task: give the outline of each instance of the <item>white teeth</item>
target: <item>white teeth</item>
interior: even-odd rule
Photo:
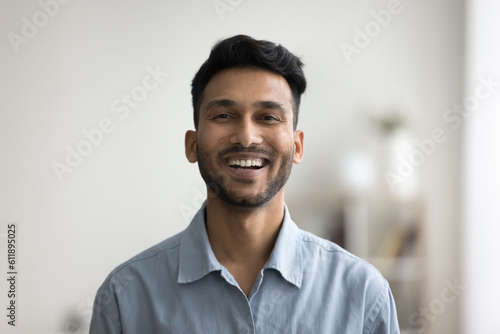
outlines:
[[[251,167],[261,167],[262,165],[262,161],[260,160],[252,160],[248,159],[250,160],[231,160],[229,163],[230,166]]]

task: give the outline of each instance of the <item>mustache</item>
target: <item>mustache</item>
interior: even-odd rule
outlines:
[[[224,156],[228,154],[235,153],[255,153],[260,154],[264,156],[269,160],[271,160],[275,158],[275,153],[272,151],[259,147],[255,146],[251,146],[247,148],[246,148],[242,146],[231,146],[233,147],[229,147],[222,150],[218,153],[218,159],[223,159]]]

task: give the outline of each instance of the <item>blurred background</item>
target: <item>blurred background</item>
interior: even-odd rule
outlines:
[[[298,226],[334,241],[376,266],[390,282],[397,304],[402,333],[499,333],[498,310],[500,271],[497,258],[500,253],[500,161],[499,157],[500,51],[498,39],[500,4],[492,0],[399,0],[349,1],[177,0],[111,1],[53,0],[27,1],[0,0],[0,211],[0,261],[3,274],[7,276],[8,225],[16,224],[17,265],[16,327],[8,325],[9,281],[0,281],[1,333],[87,333],[96,290],[113,268],[143,250],[184,229],[205,198],[206,191],[196,165],[189,164],[184,155],[184,132],[193,128],[190,89],[190,81],[216,41],[239,33],[278,42],[302,58],[308,83],[299,118],[299,128],[305,132],[305,159],[295,167],[287,187],[286,201]]]

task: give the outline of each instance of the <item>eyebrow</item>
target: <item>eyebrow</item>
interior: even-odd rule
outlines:
[[[287,109],[285,108],[283,104],[273,101],[263,100],[265,101],[261,101],[255,102],[253,106],[256,108],[265,109],[269,109],[278,111],[284,114],[286,114]],[[209,110],[216,107],[234,107],[238,105],[236,101],[228,99],[216,99],[209,102],[204,110]]]
[[[234,101],[229,99],[217,99],[209,102],[206,107],[205,110],[209,110],[216,107],[233,107],[237,105],[238,104]]]
[[[273,101],[259,101],[255,103],[254,102],[254,106],[262,109],[269,109],[278,111],[284,114],[286,114],[287,109],[285,108],[283,104]]]

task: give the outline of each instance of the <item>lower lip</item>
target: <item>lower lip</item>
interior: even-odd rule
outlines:
[[[256,177],[262,173],[263,171],[267,166],[263,166],[262,168],[256,169],[238,168],[234,168],[227,166],[229,170],[229,174],[239,177],[247,178],[251,178]]]

